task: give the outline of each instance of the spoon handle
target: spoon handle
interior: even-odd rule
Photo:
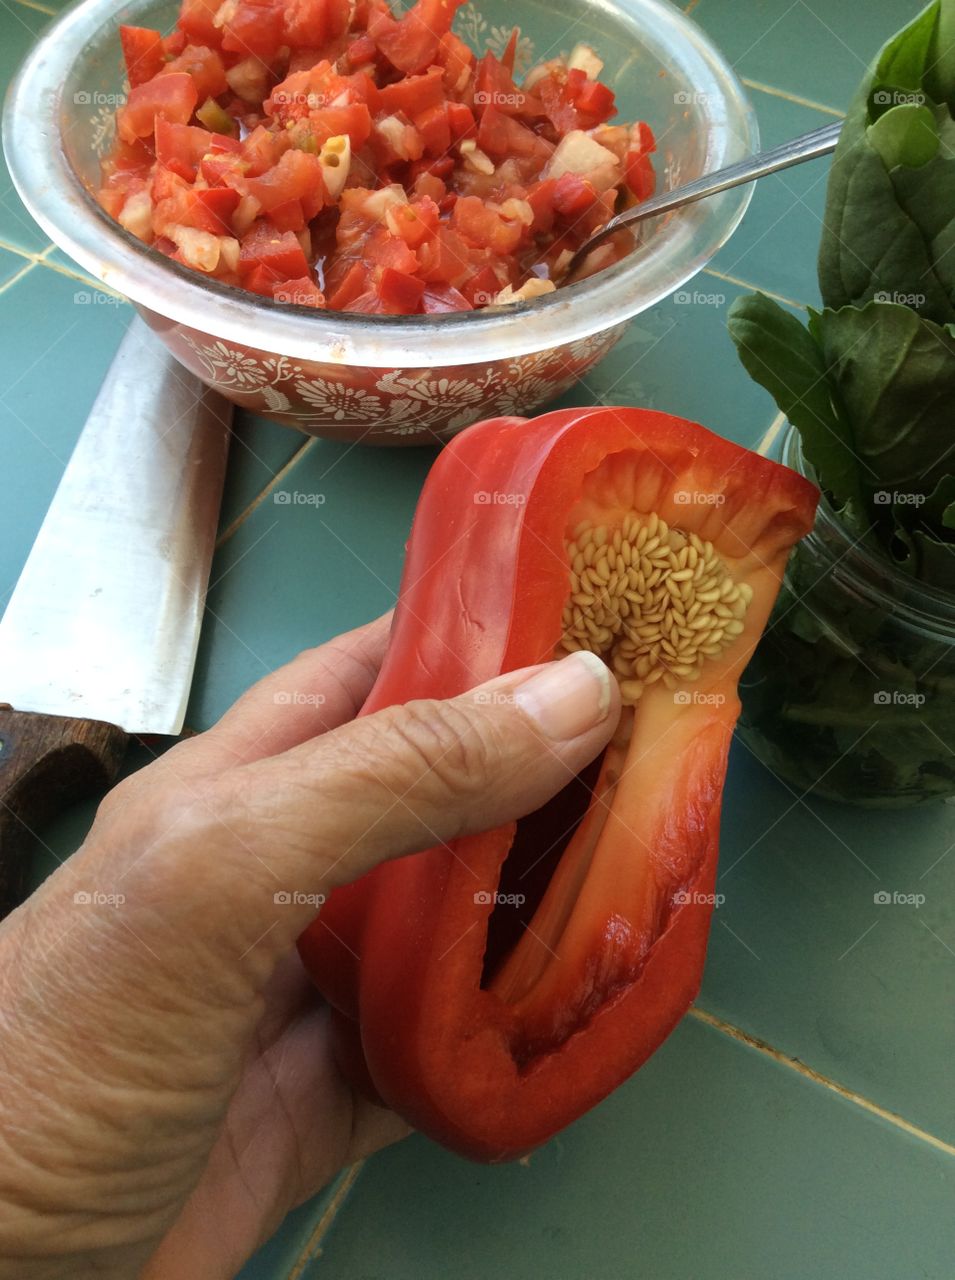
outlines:
[[[843,123],[839,120],[809,132],[772,149],[760,152],[724,168],[645,201],[618,215],[597,232],[578,250],[568,268],[568,274],[596,245],[615,232],[641,221],[803,162],[831,153],[835,148]]]

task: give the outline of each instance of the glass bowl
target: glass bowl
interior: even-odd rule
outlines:
[[[530,303],[428,317],[394,317],[325,312],[274,302],[201,277],[142,244],[102,212],[90,193],[98,184],[98,161],[112,143],[114,109],[124,101],[125,77],[117,28],[121,23],[171,29],[179,7],[175,0],[84,0],[56,20],[29,55],[11,87],[3,122],[3,145],[15,187],[37,222],[87,273],[130,299],[182,364],[233,402],[314,435],[385,445],[440,442],[478,419],[503,414],[527,415],[568,388],[612,348],[630,319],[688,281],[728,239],[744,214],[753,188],[736,189],[653,220],[636,251],[616,266]],[[487,0],[461,9],[454,28],[474,48],[501,51],[514,24],[521,27],[520,70],[586,39],[607,63],[602,77],[617,94],[620,120],[646,119],[656,133],[658,187],[668,188],[735,161],[755,150],[758,134],[752,110],[731,68],[695,24],[665,0]]]
[[[840,521],[823,494],[813,530],[792,552],[773,614],[740,683],[742,711],[736,731],[756,756],[800,795],[812,794],[865,807],[902,808],[933,801],[953,801],[955,792],[955,596],[916,580],[854,536]],[[802,453],[798,433],[791,428],[781,451],[782,461],[811,480],[816,480]]]

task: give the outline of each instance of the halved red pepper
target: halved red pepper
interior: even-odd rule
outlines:
[[[590,644],[613,660],[627,707],[605,756],[541,810],[520,822],[389,863],[331,897],[299,943],[303,961],[332,1005],[340,1060],[355,1081],[434,1139],[467,1156],[489,1162],[513,1158],[540,1144],[606,1096],[646,1060],[675,1027],[699,989],[713,902],[721,799],[729,742],[738,711],[737,681],[770,614],[790,547],[812,526],[817,490],[798,475],[684,420],[648,410],[602,408],[560,410],[531,421],[508,417],[485,422],[456,437],[435,462],[418,505],[388,652],[363,714],[412,699],[455,696],[501,673],[543,661],[576,645],[607,600],[615,601],[614,625],[650,637],[655,599],[675,600],[686,616],[685,636],[672,626],[677,604],[662,612],[673,653],[630,671],[617,637],[609,654],[601,623]],[[660,580],[643,573],[652,556],[663,565]],[[691,650],[700,669],[688,675]]]

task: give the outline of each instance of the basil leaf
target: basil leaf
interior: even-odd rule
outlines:
[[[929,495],[955,463],[955,328],[938,326],[902,305],[872,302],[863,307],[822,312],[817,325],[824,361],[852,431],[862,489],[870,494],[882,491]]]
[[[937,154],[939,147],[939,137],[933,111],[923,104],[908,103],[895,106],[881,115],[867,130],[868,140],[879,154],[886,168],[890,170],[900,165],[916,168],[927,164]]]
[[[824,356],[814,337],[797,318],[760,292],[737,299],[728,313],[728,328],[742,362],[752,378],[772,395],[777,405],[801,434],[805,456],[816,472],[821,484],[838,503],[858,502],[860,490],[858,471],[848,424],[833,402]]]
[[[921,518],[930,526],[936,526],[955,531],[955,474],[950,474],[941,478],[932,493],[928,496]]]
[[[947,251],[955,244],[954,163],[948,109],[938,111],[932,92],[945,104],[955,97],[955,79],[950,70],[951,54],[939,61],[940,35],[955,23],[955,0],[937,0],[887,44],[850,105],[831,168],[819,259],[819,284],[826,307],[833,310],[878,299],[906,302],[928,318],[944,324],[955,321],[955,252]],[[929,157],[929,115],[933,116],[939,144]]]

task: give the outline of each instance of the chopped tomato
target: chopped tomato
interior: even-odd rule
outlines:
[[[488,206],[478,197],[468,196],[457,200],[452,216],[452,224],[459,233],[476,245],[492,249],[495,253],[508,254],[514,251],[522,238],[524,227],[519,223],[510,221]]]
[[[184,226],[219,236],[233,234],[229,219],[239,201],[239,194],[227,188],[196,189],[187,187],[178,191],[157,203],[153,217],[154,230],[159,234],[167,233],[169,227]]]
[[[281,6],[268,3],[258,3],[253,0],[241,0],[234,12],[222,28],[222,49],[245,56],[255,56],[268,64],[276,57],[283,41],[283,12]]]
[[[381,52],[399,70],[409,74],[421,71],[434,61],[439,49],[441,36],[449,31],[455,12],[465,0],[420,0],[398,21],[385,11],[375,10],[368,20],[368,32]]]
[[[357,262],[351,265],[341,282],[328,300],[328,304],[331,309],[342,310],[347,309],[351,303],[365,292],[370,269],[363,263]]]
[[[221,6],[222,0],[182,0],[182,4],[178,24],[180,31],[193,42],[215,48],[220,46],[221,32],[214,22],[215,16]],[[169,52],[182,52],[170,48]]]
[[[586,179],[573,172],[565,172],[556,181],[553,193],[553,208],[561,217],[572,219],[579,216],[592,208],[598,199],[598,194],[591,183]]]
[[[309,48],[319,48],[331,40],[344,34],[348,26],[350,10],[349,0],[290,0],[284,10],[284,42],[294,49]]]
[[[277,232],[266,224],[262,223],[254,227],[242,237],[240,245],[239,274],[244,283],[256,270],[270,275],[272,282],[299,278],[308,274],[308,263],[298,239],[293,232]],[[271,297],[271,285],[268,291]]]
[[[411,314],[418,311],[424,290],[424,282],[415,276],[398,271],[390,267],[384,267],[381,272],[377,285],[378,296],[386,313],[395,314]]]
[[[453,140],[458,141],[465,138],[474,138],[477,134],[477,124],[472,110],[466,103],[451,102],[447,103],[448,121]]]
[[[173,60],[164,67],[165,74],[184,72],[192,77],[200,102],[210,97],[215,97],[225,92],[228,87],[224,65],[218,52],[212,49],[190,44]]]
[[[326,304],[325,296],[311,277],[307,275],[296,279],[291,279],[275,283],[273,287],[272,295],[275,300],[292,305],[307,306],[318,308],[324,308]]]
[[[198,101],[198,94],[191,76],[185,73],[159,74],[144,84],[131,89],[126,104],[117,112],[117,127],[120,138],[127,142],[152,135],[157,118],[185,125],[191,117]]]
[[[460,291],[449,285],[435,285],[426,286],[422,296],[422,310],[427,314],[442,313],[474,309],[472,305]]]
[[[535,71],[529,87],[516,72],[520,32],[511,30],[502,53],[477,56],[450,27],[462,0],[419,0],[400,17],[386,0],[181,0],[177,29],[167,36],[146,27],[122,26],[120,36],[131,88],[117,115],[117,140],[102,162],[98,201],[125,229],[186,266],[280,302],[298,292],[302,305],[395,314],[430,314],[488,306],[510,285],[516,293],[535,276],[560,283],[570,253],[614,214],[621,192],[642,200],[653,191],[654,136],[647,125],[607,124],[615,110],[614,95],[599,79],[600,58],[559,56]]]
[[[247,185],[249,193],[257,199],[265,213],[270,213],[291,202],[297,202],[300,207],[302,218],[299,229],[318,213],[325,201],[325,189],[322,166],[318,157],[302,151],[289,150],[282,155],[276,165],[260,176],[248,179]]]
[[[638,200],[645,200],[655,192],[655,175],[652,164],[651,155],[656,149],[655,139],[650,127],[641,122],[636,129],[636,145],[627,154],[625,165],[626,183]]]
[[[211,136],[206,130],[185,124],[173,123],[159,116],[155,122],[155,152],[157,162],[189,182],[195,181],[200,162],[211,146]]]
[[[488,106],[482,113],[477,139],[479,147],[489,155],[504,157],[511,156],[536,162],[539,168],[546,164],[554,150],[554,146],[517,120],[504,114],[495,107]]]
[[[140,86],[164,69],[165,63],[162,35],[158,31],[146,28],[122,25],[119,30],[124,59],[131,87]]]

